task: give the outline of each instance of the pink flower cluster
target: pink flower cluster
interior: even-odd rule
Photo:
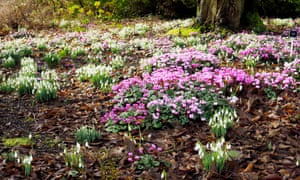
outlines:
[[[170,119],[179,119],[184,123],[188,122],[193,119],[198,119],[205,120],[207,108],[213,108],[218,101],[223,98],[222,90],[235,86],[253,86],[257,88],[265,87],[269,87],[281,89],[291,89],[299,87],[299,83],[292,75],[299,72],[298,64],[290,64],[286,69],[281,72],[259,72],[253,75],[241,69],[225,67],[219,67],[219,61],[215,56],[191,49],[187,49],[179,53],[169,53],[156,57],[152,58],[149,64],[153,67],[154,71],[150,73],[149,72],[143,73],[141,77],[135,77],[124,80],[112,88],[116,95],[114,99],[115,106],[112,110],[104,115],[101,119],[103,123],[111,119],[115,123],[124,122],[128,124],[140,125],[142,120],[151,121],[159,121],[163,122]],[[206,102],[201,92],[207,92],[208,85],[210,87],[209,91],[217,96],[209,95],[213,97]],[[272,47],[266,45],[264,51],[269,54],[272,50]],[[244,52],[246,56],[249,53],[253,53],[257,49],[249,50]],[[265,41],[264,37],[260,37]],[[215,66],[210,65],[215,64]]]
[[[124,122],[128,124],[132,124],[139,125],[141,124],[143,119],[145,119],[147,115],[147,111],[145,105],[142,103],[135,103],[133,104],[127,104],[123,107],[114,106],[112,110],[104,115],[105,116],[101,117],[101,122],[106,122],[109,120],[111,120],[116,124],[120,122]]]
[[[203,68],[203,70],[194,74],[189,76],[189,80],[194,81],[200,82],[204,82],[207,84],[215,86],[219,88],[224,88],[226,84],[226,86],[234,84],[247,85],[248,85],[252,84],[257,81],[253,76],[249,75],[246,71],[240,69],[223,67],[218,69],[210,68]]]
[[[255,78],[259,80],[259,84],[256,84],[257,89],[258,88],[262,85],[264,86],[271,87],[279,89],[289,89],[287,88],[293,89],[297,87],[297,81],[286,72],[282,71],[284,72],[267,72],[257,73],[255,74]]]
[[[291,45],[291,41],[292,40],[277,36],[263,35],[258,36],[246,34],[241,33],[241,34],[232,35],[228,39],[224,40],[220,40],[212,41],[209,45],[208,51],[213,54],[217,55],[221,55],[220,59],[225,57],[221,57],[227,55],[227,56],[232,54],[236,56],[236,58],[241,60],[245,58],[250,57],[258,58],[261,62],[272,63],[276,63],[279,61],[283,61],[291,59],[290,53]],[[300,43],[295,40],[293,44],[294,50],[292,53],[292,57],[296,57],[294,56],[300,53],[299,52]]]
[[[170,68],[175,68],[179,66],[182,67],[185,72],[192,70],[201,69],[202,67],[209,66],[218,66],[220,62],[219,63],[219,59],[216,56],[192,49],[186,49],[178,53],[167,53],[157,57],[153,57],[149,62],[149,64],[145,64],[145,66],[150,65],[153,67],[153,70],[157,70],[157,69],[169,67]]]
[[[151,153],[149,154],[153,153],[156,154],[163,151],[162,147],[160,147],[154,144],[151,144],[149,148],[146,149],[146,150],[142,147],[139,148],[137,153],[132,152],[128,152],[128,156],[127,160],[130,162],[140,161],[139,160],[141,159],[141,155],[142,156],[146,153]]]

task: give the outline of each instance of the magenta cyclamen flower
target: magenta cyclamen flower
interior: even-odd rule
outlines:
[[[151,144],[151,148],[150,146],[149,151],[154,151],[156,149],[156,145],[155,144]]]
[[[138,150],[140,154],[143,154],[144,148],[142,147],[141,146]]]
[[[139,160],[141,158],[139,156],[135,156],[134,159],[135,160]]]

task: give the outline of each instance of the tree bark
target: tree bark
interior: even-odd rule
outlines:
[[[237,28],[239,27],[241,18],[243,13],[245,0],[197,0],[197,19],[199,23],[207,25],[211,25],[220,24],[225,25],[232,28]]]

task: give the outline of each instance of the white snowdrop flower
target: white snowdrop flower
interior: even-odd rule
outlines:
[[[165,175],[164,170],[161,174],[161,179],[164,179],[165,177]]]
[[[85,147],[89,147],[89,145],[87,141],[85,143]]]
[[[30,155],[29,158],[29,162],[31,163],[33,159],[32,155]]]
[[[231,144],[227,144],[226,147],[227,150],[230,150],[231,148]]]
[[[197,142],[195,147],[194,148],[195,151],[197,151],[201,148],[199,142]]]
[[[84,166],[81,160],[80,160],[78,164],[79,169],[80,168],[83,168]]]

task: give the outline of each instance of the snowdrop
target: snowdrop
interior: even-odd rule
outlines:
[[[197,142],[194,148],[195,151],[197,151],[199,156],[202,161],[203,166],[205,170],[209,171],[212,167],[213,166],[215,166],[218,171],[222,171],[225,165],[226,161],[230,160],[238,156],[238,152],[236,151],[231,150],[231,146],[229,143],[225,143],[225,139],[222,137],[215,142],[209,143],[204,146],[201,142]]]

